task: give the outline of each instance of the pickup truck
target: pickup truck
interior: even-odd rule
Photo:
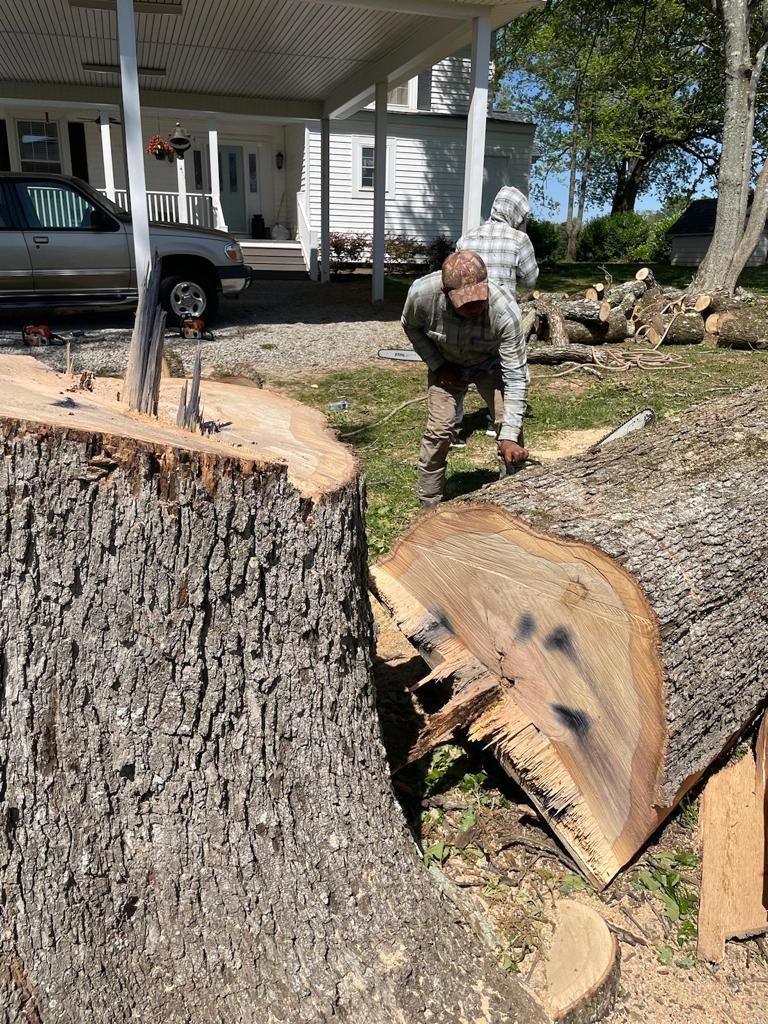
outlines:
[[[80,179],[53,174],[0,172],[0,307],[82,307],[135,305],[138,297],[130,215]],[[150,224],[151,246],[161,260],[161,301],[173,321],[195,316],[211,322],[217,313],[219,295],[238,296],[250,283],[250,270],[243,263],[242,250],[234,237],[221,231],[177,224]]]

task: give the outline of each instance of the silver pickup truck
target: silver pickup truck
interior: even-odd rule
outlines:
[[[138,300],[130,215],[79,179],[50,174],[0,173],[0,307],[79,307],[133,305]],[[221,231],[182,225],[151,224],[151,245],[162,261],[161,299],[171,318],[201,317],[210,322],[216,314],[220,294],[237,297],[250,283],[250,270],[244,265],[241,248],[233,237]]]

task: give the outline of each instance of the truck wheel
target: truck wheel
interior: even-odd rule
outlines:
[[[169,275],[162,279],[160,287],[160,299],[171,320],[177,323],[186,318],[203,318],[208,325],[214,320],[218,307],[218,293],[214,283],[203,275],[192,272]]]

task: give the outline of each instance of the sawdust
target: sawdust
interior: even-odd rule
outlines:
[[[542,462],[549,462],[584,452],[601,439],[607,432],[607,427],[578,430],[572,430],[560,432],[536,444],[533,454]]]

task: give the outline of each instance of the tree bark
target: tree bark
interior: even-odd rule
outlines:
[[[631,435],[588,454],[519,473],[422,518],[373,571],[376,587],[433,669],[431,677],[449,686],[448,703],[426,724],[434,737],[451,735],[458,728],[490,748],[531,797],[586,873],[598,884],[605,884],[637,851],[694,781],[751,721],[768,693],[763,668],[768,600],[768,566],[760,524],[768,513],[765,461],[768,454],[768,389],[755,388]]]
[[[564,321],[569,340],[573,343],[585,344],[620,343],[635,335],[635,326],[633,321],[627,319],[620,309],[612,310],[611,315],[607,321],[592,321],[582,322],[570,320]]]
[[[611,214],[633,212],[642,183],[642,178],[646,163],[645,158],[639,157],[623,159],[616,167],[617,175],[617,180],[612,203]]]
[[[741,310],[728,312],[721,314],[718,327],[718,346],[739,349],[768,349],[768,311],[745,308]]]
[[[2,783],[0,1013],[4,1020],[58,1024],[318,1022],[497,1021],[543,1022],[537,1006],[494,963],[433,888],[392,793],[373,700],[362,483],[352,456],[327,434],[317,413],[262,391],[203,383],[203,406],[231,421],[213,439],[121,413],[113,395],[119,383],[99,380],[94,395],[61,396],[65,381],[26,358],[13,375],[0,363],[0,410],[4,441],[2,479],[0,779]],[[163,381],[160,404],[173,420],[181,381]]]

